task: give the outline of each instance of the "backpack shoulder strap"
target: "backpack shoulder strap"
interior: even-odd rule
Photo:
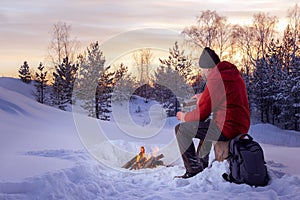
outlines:
[[[231,139],[229,143],[229,152],[233,152],[234,146],[234,144],[240,140],[240,138],[243,138],[241,137],[245,135],[243,134],[241,134]]]
[[[232,145],[236,142],[244,140],[247,141],[251,141],[254,139],[248,134],[241,134],[232,139],[231,140]]]
[[[251,136],[248,134],[239,134],[239,135],[232,139],[232,140],[237,141],[243,139],[241,138],[245,139],[247,137],[249,138],[247,139],[252,141],[253,140],[252,136]]]

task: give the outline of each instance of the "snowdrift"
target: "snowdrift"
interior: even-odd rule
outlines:
[[[284,131],[270,124],[255,124],[257,125],[253,125],[250,127],[249,134],[250,134],[258,141],[265,144],[271,144],[280,146],[295,147],[300,147],[300,133],[296,131]]]

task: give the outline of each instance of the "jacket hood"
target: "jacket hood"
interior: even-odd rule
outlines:
[[[217,65],[209,75],[208,78],[208,80],[215,80],[220,79],[220,75],[221,76],[223,81],[232,81],[236,78],[239,78],[239,71],[236,67],[236,66],[231,63],[226,61],[223,61],[217,64]]]

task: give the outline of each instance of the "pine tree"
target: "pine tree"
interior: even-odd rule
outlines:
[[[164,93],[168,96],[168,100],[163,97],[164,105],[164,106],[168,111],[168,115],[173,116],[180,110],[180,106],[179,102],[181,102],[186,99],[191,97],[194,92],[192,88],[188,83],[190,81],[194,79],[194,77],[192,74],[192,61],[188,57],[184,55],[184,51],[180,50],[176,41],[172,49],[169,49],[169,55],[168,59],[160,60],[161,65],[156,72],[154,76],[155,82],[154,86],[155,86],[156,91],[163,90],[160,95]]]
[[[121,103],[124,101],[129,101],[130,98],[133,93],[134,93],[134,89],[136,88],[137,82],[136,78],[131,76],[131,74],[127,74],[128,72],[128,67],[124,66],[125,65],[121,63],[119,67],[116,71],[115,75],[114,80],[113,92],[112,101]]]
[[[36,72],[35,77],[36,84],[35,85],[36,90],[35,94],[36,98],[37,101],[43,104],[45,103],[46,91],[47,84],[46,86],[47,80],[46,81],[47,71],[44,72],[44,67],[42,63],[40,63],[38,67],[39,72]]]
[[[98,103],[96,103],[97,97],[96,92],[101,75],[104,71],[104,67],[105,59],[98,43],[99,42],[94,42],[89,45],[85,54],[79,56],[79,69],[78,84],[78,88],[76,94],[76,98],[80,99],[83,102],[82,107],[88,111],[90,117],[96,117],[96,113],[98,108]]]
[[[292,87],[290,92],[291,92],[292,112],[291,119],[291,120],[294,125],[293,129],[297,131],[300,130],[300,87],[300,56],[295,56],[292,61],[291,70],[292,70],[289,79],[290,77]]]
[[[300,80],[300,50],[298,46],[294,35],[292,29],[288,26],[285,31],[282,43],[272,40],[268,45],[265,51],[266,55],[256,61],[256,68],[253,74],[253,81],[256,104],[259,106],[259,110],[261,114],[261,121],[275,124],[276,123],[280,125],[283,123],[283,127],[286,129],[292,129],[299,130],[300,88],[299,84]]]
[[[191,81],[195,78],[192,73],[192,60],[187,57],[189,56],[186,56],[184,50],[180,50],[177,42],[176,41],[173,47],[169,49],[169,55],[168,59],[163,59],[165,60],[160,59],[160,61],[161,65],[166,66],[171,66],[174,70],[178,71],[181,76],[183,77],[186,82]]]
[[[256,68],[253,75],[254,79],[254,92],[256,103],[256,105],[258,105],[261,116],[261,120],[262,122],[266,122],[270,122],[269,116],[270,117],[269,113],[270,109],[270,89],[269,87],[271,83],[270,76],[271,72],[270,67],[267,62],[265,58],[262,58],[256,61]]]
[[[296,32],[289,24],[284,33],[283,41],[284,55],[283,57],[284,67],[283,66],[285,76],[284,87],[284,94],[283,111],[281,115],[283,119],[284,123],[284,129],[299,129],[299,85],[299,78],[300,74],[299,69],[300,71],[299,62],[300,52],[300,48],[297,41],[298,40]]]
[[[277,122],[280,122],[280,115],[282,111],[282,101],[284,101],[283,95],[284,91],[282,87],[282,84],[286,77],[284,76],[283,67],[283,48],[279,40],[276,41],[272,40],[269,45],[268,50],[268,52],[266,56],[267,63],[270,69],[269,72],[270,74],[268,75],[270,80],[268,88],[269,97],[268,98],[269,104],[270,114],[272,118],[272,124],[275,124],[275,120],[277,120]]]
[[[53,86],[52,98],[53,102],[54,105],[63,110],[66,110],[67,105],[72,104],[72,98],[73,86],[75,81],[76,75],[77,69],[78,71],[78,66],[69,62],[68,57],[66,57],[65,59],[64,57],[62,64],[59,65],[55,67],[55,72],[53,72],[54,81]]]
[[[111,100],[113,88],[113,83],[115,72],[109,72],[110,66],[106,68],[105,72],[102,73],[100,78],[96,92],[96,102],[95,102],[97,106],[96,109],[96,118],[103,120],[109,121],[110,119],[111,105]]]
[[[28,61],[24,61],[23,65],[20,68],[18,72],[19,72],[19,76],[21,80],[25,83],[30,83],[31,81],[31,76],[28,63],[26,62]]]
[[[167,112],[167,116],[175,116],[177,111],[179,108],[174,107],[178,105],[179,105],[179,103],[175,93],[174,93],[176,89],[176,86],[174,88],[174,78],[178,80],[180,80],[181,84],[183,82],[183,78],[178,75],[178,71],[176,71],[169,66],[161,66],[155,71],[154,75],[154,79],[155,81],[154,86],[155,90],[156,100],[162,103],[163,107],[166,111]],[[180,81],[177,81],[176,85],[179,82]]]

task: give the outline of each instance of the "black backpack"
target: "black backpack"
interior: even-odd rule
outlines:
[[[238,184],[245,183],[252,186],[265,186],[268,184],[269,178],[265,164],[264,156],[263,151],[261,147],[257,142],[253,141],[253,139],[250,135],[246,134],[242,134],[232,139],[229,143],[229,157],[228,155],[229,167],[230,173],[228,174],[224,173],[222,176],[226,181],[233,182]],[[248,137],[248,139],[245,138]]]

